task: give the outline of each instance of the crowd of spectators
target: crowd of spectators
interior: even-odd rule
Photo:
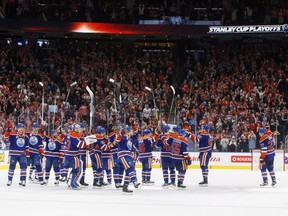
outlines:
[[[41,0],[36,1],[26,0],[19,0],[17,1],[2,1],[2,6],[0,9],[0,17],[4,19],[19,19],[47,21],[80,22],[102,22],[125,23],[131,23],[138,24],[140,20],[163,20],[168,16],[178,16],[183,18],[183,20],[217,20],[224,24],[283,24],[288,22],[288,5],[287,1],[279,0],[252,0],[248,1],[228,0],[217,1],[213,0],[166,0],[128,1],[109,0],[111,1],[95,0]]]
[[[171,56],[172,50],[167,49],[166,52],[144,52],[141,47],[137,48],[112,43],[107,45],[90,42],[69,42],[59,41],[55,47],[47,49],[31,44],[20,46],[15,42],[1,43],[1,67],[0,71],[1,89],[0,111],[3,117],[11,116],[8,121],[1,121],[1,125],[7,122],[8,125],[2,125],[6,129],[10,123],[15,125],[15,121],[23,121],[29,127],[33,121],[41,122],[42,87],[38,82],[44,83],[44,121],[52,127],[57,128],[61,123],[61,113],[65,114],[64,123],[83,121],[89,124],[89,112],[90,98],[86,88],[87,84],[95,95],[93,117],[94,123],[106,126],[107,109],[109,109],[109,122],[119,118],[123,122],[135,117],[141,118],[141,114],[145,104],[150,113],[149,123],[158,117],[160,109],[165,113],[169,108],[171,91],[169,86],[175,63]],[[76,80],[77,85],[72,88],[69,86]],[[49,105],[56,105],[56,114],[53,107],[49,109]],[[145,90],[146,86],[152,89],[153,93]],[[111,84],[110,79],[116,81]]]
[[[278,148],[284,147],[285,137],[287,136],[288,122],[288,111],[287,107],[288,95],[288,65],[287,63],[288,53],[283,45],[271,43],[249,44],[239,43],[241,44],[225,42],[225,45],[211,46],[205,50],[205,55],[203,63],[194,60],[193,56],[189,54],[186,55],[185,68],[188,73],[186,78],[180,86],[183,95],[183,99],[179,100],[180,114],[184,119],[192,119],[192,122],[199,122],[203,121],[207,123],[211,126],[211,131],[214,137],[215,147],[218,151],[248,151],[257,145],[258,136],[257,129],[262,126],[269,126],[273,132],[277,131],[278,144]]]
[[[196,59],[187,52],[183,71],[187,71],[187,77],[181,84],[171,82],[180,74],[176,74],[177,63],[175,53],[172,48],[154,52],[142,48],[119,43],[104,43],[58,40],[53,48],[46,49],[38,44],[17,45],[16,41],[1,43],[0,64],[0,127],[2,131],[19,121],[23,122],[29,127],[33,121],[42,122],[41,115],[42,96],[44,92],[44,122],[47,128],[58,128],[61,124],[61,117],[63,113],[63,127],[70,123],[82,121],[89,124],[89,110],[90,98],[86,88],[87,84],[95,94],[93,114],[93,122],[97,125],[107,126],[107,119],[110,124],[117,119],[127,123],[129,119],[137,117],[141,122],[142,114],[144,121],[155,127],[160,119],[167,121],[171,110],[172,97],[171,84],[175,85],[176,93],[175,101],[179,116],[175,118],[170,118],[169,123],[188,125],[192,132],[197,132],[203,123],[209,124],[211,128],[211,133],[214,137],[214,149],[220,151],[248,151],[256,146],[258,138],[257,127],[269,125],[273,132],[278,130],[278,148],[283,147],[288,128],[287,93],[288,54],[286,45],[264,43],[254,44],[233,43],[229,44],[209,45],[204,50],[203,59]],[[57,109],[50,109],[48,105],[56,105]],[[78,81],[76,86],[69,87],[74,81]],[[145,87],[151,88],[152,92],[147,91]],[[39,85],[40,81],[44,84],[43,88]],[[110,82],[113,78],[114,83]]]

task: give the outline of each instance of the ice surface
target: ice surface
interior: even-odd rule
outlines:
[[[143,186],[138,190],[131,185],[130,188],[134,191],[133,195],[123,195],[122,191],[116,189],[112,186],[101,189],[93,189],[91,185],[92,179],[92,172],[90,167],[86,172],[86,180],[91,186],[76,191],[70,189],[63,183],[58,187],[54,187],[54,174],[52,170],[48,186],[41,186],[37,184],[27,182],[26,188],[21,188],[18,186],[19,180],[19,170],[16,169],[12,186],[6,187],[8,170],[0,170],[0,190],[1,216],[4,213],[15,215],[19,214],[32,216],[35,215],[98,215],[104,216],[119,215],[133,216],[144,215],[164,215],[207,216],[211,215],[220,216],[228,215],[234,216],[259,215],[264,216],[288,215],[288,172],[276,172],[276,176],[278,184],[276,188],[272,188],[269,181],[269,187],[265,188],[260,188],[261,178],[260,171],[238,170],[210,170],[209,177],[209,187],[199,187],[198,184],[202,179],[200,169],[190,169],[187,171],[184,183],[188,189],[182,190],[174,188],[162,189],[161,184],[163,184],[161,169],[156,168],[152,170],[152,178],[155,182],[155,186]],[[141,170],[137,168],[137,175],[139,180],[141,180]]]

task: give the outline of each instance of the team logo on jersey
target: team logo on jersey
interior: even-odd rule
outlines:
[[[17,146],[22,147],[25,145],[25,141],[24,138],[18,138],[16,141]]]
[[[56,145],[55,142],[51,141],[49,141],[48,146],[49,150],[53,151],[54,150],[56,149]]]
[[[127,142],[127,147],[129,150],[133,150],[132,149],[133,144],[132,143],[129,139]]]
[[[33,136],[32,135],[29,139],[30,144],[32,145],[36,145],[38,142],[38,141],[37,137]]]

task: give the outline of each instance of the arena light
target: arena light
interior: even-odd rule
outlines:
[[[77,28],[73,30],[73,32],[82,33],[101,33],[101,31],[97,31],[93,25],[89,24],[87,24],[81,23]]]

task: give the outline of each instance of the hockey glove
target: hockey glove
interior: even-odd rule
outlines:
[[[185,158],[185,162],[187,165],[191,165],[192,164],[191,157],[188,155],[183,158]]]
[[[264,160],[265,159],[260,158],[259,163],[259,169],[262,169],[265,164],[266,164]]]
[[[185,160],[185,162],[187,165],[191,165],[192,163],[192,161],[190,160]]]

